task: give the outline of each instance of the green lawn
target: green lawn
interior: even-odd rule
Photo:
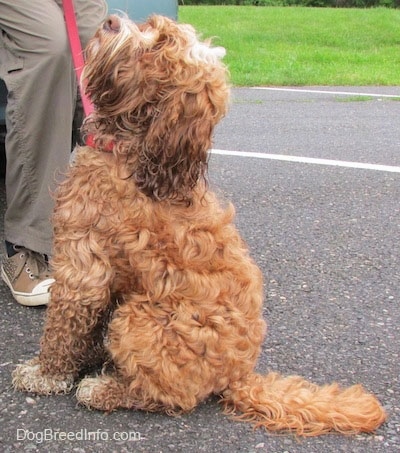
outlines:
[[[203,37],[214,37],[214,44],[224,46],[227,50],[225,61],[229,67],[233,84],[240,86],[275,85],[281,86],[288,85],[400,85],[400,10],[390,9],[358,9],[282,7],[220,6],[179,6],[179,21],[190,23],[198,30]]]

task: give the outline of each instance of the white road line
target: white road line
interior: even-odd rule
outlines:
[[[237,151],[217,149],[212,149],[210,153],[214,154],[241,157],[264,159],[283,161],[290,162],[311,164],[333,166],[369,170],[389,172],[396,173],[400,173],[400,167],[398,166],[381,165],[377,164],[364,163],[344,161],[325,159],[286,155],[251,152]]]
[[[356,92],[338,91],[322,90],[304,89],[276,87],[250,87],[250,89],[254,89],[276,91],[297,92],[302,93],[306,93],[329,94],[339,95],[360,96],[367,97],[388,98],[400,98],[400,94],[397,95],[393,94],[364,93]]]

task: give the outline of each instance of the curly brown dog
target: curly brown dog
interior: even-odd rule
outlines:
[[[226,112],[229,94],[226,69],[220,60],[225,50],[199,41],[192,27],[156,15],[140,26],[112,15],[89,44],[85,72],[86,90],[96,107],[83,127],[89,145],[78,149],[76,160],[57,192],[54,219],[54,279],[39,357],[17,367],[13,376],[14,387],[41,394],[68,392],[86,370],[103,364],[101,375],[81,379],[77,392],[78,401],[89,407],[109,412],[120,407],[176,414],[189,411],[211,394],[221,395],[226,412],[272,430],[289,430],[301,435],[317,435],[333,430],[345,433],[374,431],[387,416],[375,397],[358,385],[343,390],[336,384],[320,387],[297,376],[283,377],[275,373],[262,376],[253,372],[266,329],[261,314],[263,300],[261,272],[250,257],[247,249],[232,222],[234,211],[232,205],[222,206],[207,186],[206,176],[208,152],[214,127]]]

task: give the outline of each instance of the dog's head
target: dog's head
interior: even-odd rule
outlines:
[[[169,198],[190,201],[190,193],[200,179],[205,179],[208,151],[210,147],[213,128],[226,112],[229,94],[226,68],[220,60],[226,52],[222,47],[213,47],[209,41],[200,42],[192,26],[179,24],[165,17],[154,15],[145,23],[137,25],[125,18],[111,16],[97,32],[86,49],[86,64],[84,75],[86,91],[95,106],[95,113],[89,123],[100,141],[113,139],[116,143],[116,148],[127,154],[127,161],[131,163],[132,175],[139,189],[154,200],[161,200]]]

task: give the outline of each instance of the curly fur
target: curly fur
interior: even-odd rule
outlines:
[[[333,430],[346,433],[373,431],[387,418],[377,399],[358,385],[342,390],[335,384],[319,387],[297,376],[283,377],[275,373],[262,376],[253,372],[265,333],[265,324],[261,315],[263,297],[261,272],[253,261],[233,222],[234,210],[231,205],[222,206],[212,192],[207,190],[206,169],[213,128],[226,111],[229,92],[225,68],[219,60],[224,50],[199,41],[193,29],[155,15],[140,26],[114,16],[99,30],[87,49],[86,86],[97,110],[85,123],[85,133],[94,136],[96,147],[83,147],[77,152],[76,162],[57,191],[54,218],[54,278],[39,358],[17,367],[13,376],[15,388],[38,393],[68,391],[73,380],[77,381],[85,370],[104,365],[102,375],[81,379],[77,392],[77,399],[86,406],[107,411],[121,407],[165,412],[172,415],[191,410],[211,394],[221,394],[226,412],[272,430],[291,430],[300,435],[317,435]],[[112,153],[101,152],[112,144]]]

